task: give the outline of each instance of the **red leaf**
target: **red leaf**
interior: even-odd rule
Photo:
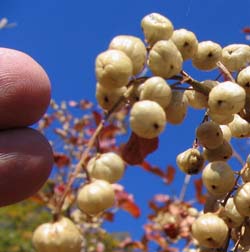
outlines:
[[[121,147],[121,151],[123,160],[132,165],[141,164],[144,160],[148,154],[152,153],[154,151],[158,148],[158,138],[148,139],[142,138],[133,133],[133,131],[127,143]]]
[[[93,105],[90,101],[86,100],[81,100],[79,103],[80,108],[84,110],[87,109],[89,109],[93,107]]]
[[[54,156],[54,161],[56,165],[60,168],[64,166],[68,166],[70,163],[70,159],[67,155],[60,153],[55,153],[53,154]]]
[[[174,167],[170,165],[168,165],[167,168],[165,176],[165,182],[168,184],[172,183],[172,182],[174,179],[176,171]]]
[[[165,175],[163,171],[159,168],[155,166],[151,166],[148,162],[144,161],[143,162],[143,163],[139,165],[142,167],[142,168],[150,172],[154,173],[154,174],[159,176],[163,178],[164,176],[165,178]]]
[[[102,218],[110,222],[113,222],[114,220],[114,213],[108,212],[104,212],[102,216]]]
[[[97,126],[101,123],[102,119],[102,117],[100,113],[96,111],[94,111],[92,112],[95,122],[96,126]]]
[[[123,187],[120,186],[116,184],[114,184],[113,187],[115,191],[116,200],[117,200],[118,207],[130,213],[133,217],[138,218],[140,215],[141,214],[140,209],[136,204],[134,201],[133,196],[132,194],[128,194],[128,193],[124,191]]]
[[[100,140],[114,138],[119,129],[118,127],[112,124],[105,126],[102,130],[99,135],[99,138]]]
[[[200,179],[195,180],[194,183],[196,191],[196,197],[197,201],[201,204],[204,204],[206,202],[206,198],[204,194],[202,193],[203,185],[201,177]]]
[[[242,30],[243,33],[249,34],[250,32],[250,27],[244,27]]]
[[[122,201],[121,203],[120,201],[119,207],[128,212],[134,217],[137,218],[139,217],[141,213],[140,214],[140,209],[134,202],[128,201]]]

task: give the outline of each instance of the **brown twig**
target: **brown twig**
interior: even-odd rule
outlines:
[[[209,92],[211,91],[211,87],[209,87],[194,79],[188,74],[186,72],[182,70],[181,72],[182,76],[186,79],[184,79],[186,83],[190,84],[193,88],[195,90],[198,92],[199,92],[207,96],[208,96]]]
[[[133,80],[129,83],[129,87],[127,91],[121,96],[119,100],[107,114],[104,119],[100,122],[95,131],[89,140],[86,148],[82,154],[80,159],[76,166],[75,170],[70,176],[63,194],[61,198],[59,200],[56,207],[55,211],[53,215],[54,216],[54,220],[57,220],[60,216],[64,202],[67,196],[67,195],[70,191],[71,187],[75,180],[78,174],[84,169],[86,173],[85,165],[87,159],[90,151],[95,145],[96,140],[98,137],[103,128],[104,128],[105,122],[107,122],[112,114],[121,103],[128,98],[133,91],[135,87],[134,83],[144,80],[141,78],[137,78],[139,79]],[[88,178],[87,180],[89,180],[88,174],[87,172],[86,174]]]
[[[235,80],[229,71],[224,65],[224,64],[221,63],[223,62],[218,61],[216,64],[221,71],[226,75],[231,82],[235,82]]]

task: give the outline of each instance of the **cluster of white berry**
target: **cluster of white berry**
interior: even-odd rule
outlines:
[[[233,152],[230,143],[231,137],[250,137],[249,113],[250,109],[248,99],[250,91],[250,46],[241,44],[233,44],[223,48],[218,44],[212,41],[198,41],[194,33],[185,29],[174,30],[172,23],[165,17],[157,13],[151,13],[142,19],[141,24],[147,45],[138,37],[126,35],[121,35],[112,39],[107,50],[97,56],[95,69],[97,81],[96,96],[99,105],[107,112],[120,108],[125,100],[131,107],[129,118],[131,130],[140,137],[150,139],[157,137],[164,131],[167,122],[173,124],[181,124],[186,116],[188,106],[198,109],[206,109],[206,120],[197,128],[196,133],[197,144],[177,156],[177,164],[181,170],[188,174],[195,174],[202,170],[202,176],[203,182],[209,194],[216,198],[216,202],[225,202],[220,204],[218,212],[210,212],[200,215],[192,226],[192,232],[198,246],[209,248],[223,248],[228,239],[240,240],[236,246],[243,251],[250,251],[250,227],[248,218],[250,214],[250,162],[247,162],[241,172],[242,184],[234,194],[234,188],[239,180],[235,177],[234,172],[227,162]],[[122,177],[125,165],[122,159],[115,153],[98,154],[89,161],[86,168],[91,180],[79,189],[77,200],[78,207],[85,213],[89,215],[96,215],[113,206],[115,199],[112,185]],[[62,218],[54,224],[42,224],[34,233],[33,242],[38,252],[47,251],[80,252],[81,240],[79,231],[70,220]],[[191,60],[194,67],[203,71],[209,71],[218,67],[218,62],[222,65],[229,80],[221,82],[208,80],[198,83],[191,78],[183,75],[182,67],[185,60]],[[176,77],[189,83],[190,87],[185,90],[175,90],[166,80]],[[153,77],[140,77],[146,66],[152,73]],[[238,73],[236,81],[231,77],[230,72]],[[203,251],[199,248],[195,251]],[[204,167],[206,160],[208,164]]]

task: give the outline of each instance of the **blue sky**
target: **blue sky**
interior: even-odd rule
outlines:
[[[185,28],[195,32],[199,41],[206,40],[212,40],[224,46],[231,43],[246,43],[245,38],[241,31],[244,26],[250,25],[249,11],[250,7],[250,1],[216,0],[205,1],[197,0],[129,0],[122,1],[116,0],[96,1],[68,0],[10,0],[6,1],[2,0],[0,4],[0,17],[7,17],[10,22],[17,22],[17,27],[0,31],[0,46],[12,48],[28,53],[42,65],[49,75],[52,85],[52,97],[57,101],[74,99],[79,100],[83,98],[95,101],[95,85],[94,62],[97,54],[105,50],[113,37],[122,34],[129,34],[143,38],[140,26],[141,19],[147,14],[153,12],[158,12],[168,17],[173,23],[175,28]],[[122,212],[118,214],[116,223],[106,227],[110,231],[131,231],[134,238],[139,238],[142,233],[141,227],[147,214],[147,201],[156,193],[166,193],[178,196],[184,177],[182,173],[178,173],[177,179],[171,188],[166,186],[157,178],[142,171],[138,167],[129,168],[122,182],[130,193],[134,193],[136,200],[143,210],[142,218],[135,220],[127,214]],[[166,132],[161,136],[159,152],[149,157],[149,161],[164,168],[168,164],[175,164],[176,155],[192,145],[195,127],[202,119],[202,113],[190,110],[184,124],[177,126],[167,125]],[[184,69],[196,79],[201,80],[207,76],[216,77],[217,73],[207,74],[201,74],[187,63]],[[193,192],[191,187],[188,193]]]

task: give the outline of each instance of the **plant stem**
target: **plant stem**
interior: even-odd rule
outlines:
[[[181,202],[184,201],[185,196],[187,189],[189,183],[191,179],[191,175],[187,174],[185,176],[184,183],[181,190],[180,194],[179,199]]]
[[[95,145],[95,143],[100,133],[104,127],[105,123],[106,122],[107,122],[112,114],[121,103],[128,98],[133,91],[135,87],[134,83],[138,81],[138,79],[134,79],[136,80],[133,80],[129,83],[130,85],[127,91],[121,96],[119,100],[107,114],[104,119],[99,124],[95,130],[93,134],[89,140],[86,148],[82,154],[80,159],[76,166],[75,171],[71,174],[70,175],[69,179],[66,185],[66,187],[62,196],[59,200],[56,207],[55,211],[53,215],[56,220],[58,219],[61,213],[63,205],[68,193],[70,192],[72,184],[73,184],[77,176],[81,171],[83,168],[86,172],[85,165],[86,161],[91,150]],[[89,181],[88,173],[86,173],[87,175]],[[142,78],[139,78],[140,82]]]
[[[220,70],[227,76],[230,81],[235,83],[235,80],[229,71],[222,63],[223,62],[218,61],[216,65],[217,65]]]

